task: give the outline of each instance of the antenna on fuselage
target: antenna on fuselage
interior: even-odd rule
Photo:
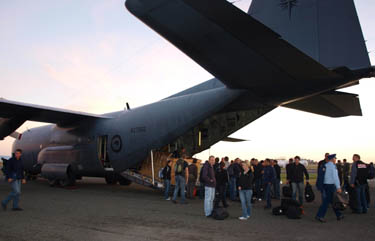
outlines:
[[[130,106],[128,102],[126,102],[126,110],[130,110]]]

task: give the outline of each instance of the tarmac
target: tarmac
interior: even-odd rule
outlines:
[[[111,185],[105,184],[104,180],[96,178],[87,178],[78,182],[75,189],[66,189],[55,187],[49,187],[46,181],[39,179],[22,186],[21,206],[25,210],[21,212],[10,211],[11,204],[6,212],[0,210],[0,241],[29,241],[78,240],[82,241],[143,240],[224,240],[228,241],[243,240],[258,240],[271,241],[275,240],[296,241],[330,241],[360,241],[375,240],[375,215],[374,200],[368,214],[352,214],[348,209],[344,213],[346,217],[341,221],[337,221],[331,209],[327,214],[327,223],[320,223],[314,220],[320,201],[320,194],[316,192],[316,201],[304,205],[305,214],[301,220],[290,220],[283,216],[272,216],[271,211],[263,209],[264,203],[258,202],[254,205],[252,217],[246,221],[239,221],[238,218],[241,214],[240,202],[229,202],[230,206],[228,210],[230,217],[222,222],[205,217],[203,213],[203,201],[198,199],[192,200],[186,205],[172,203],[163,199],[160,191],[150,189],[134,184],[129,186]],[[9,185],[1,180],[0,185],[0,198],[4,198],[10,191]],[[278,206],[280,201],[274,200],[272,206]],[[372,184],[372,192],[375,192]]]

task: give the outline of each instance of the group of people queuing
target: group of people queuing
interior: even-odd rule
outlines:
[[[165,189],[165,200],[171,200],[169,195],[171,182],[171,171],[175,173],[175,188],[172,197],[173,203],[177,203],[177,197],[179,192],[181,197],[180,203],[186,204],[185,185],[187,198],[193,199],[197,190],[200,199],[204,199],[204,213],[206,217],[211,217],[214,209],[220,207],[220,203],[225,208],[229,207],[227,196],[232,202],[241,201],[242,215],[239,219],[246,220],[250,218],[252,213],[252,203],[265,201],[264,209],[272,209],[272,199],[281,200],[281,169],[277,160],[267,159],[260,161],[254,159],[242,161],[239,157],[230,162],[228,156],[221,159],[210,156],[208,160],[204,163],[198,176],[198,168],[196,159],[190,164],[183,158],[178,159],[172,171],[172,164],[170,160],[162,171]],[[355,192],[356,205],[353,212],[360,213],[366,213],[370,203],[367,179],[369,178],[368,171],[372,164],[368,165],[362,162],[358,154],[353,155],[353,164],[351,165],[345,160],[336,162],[336,155],[326,153],[325,159],[319,162],[317,173],[317,187],[321,194],[322,203],[315,218],[321,222],[325,222],[324,217],[328,208],[332,204],[334,194],[350,190]],[[306,167],[302,164],[299,156],[292,157],[286,167],[286,183],[292,190],[292,199],[298,201],[302,207],[305,196],[305,185],[309,185],[310,176]],[[339,210],[334,210],[339,221],[344,217]],[[200,188],[194,189],[199,182]]]

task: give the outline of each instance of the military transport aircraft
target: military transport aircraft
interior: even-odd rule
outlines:
[[[23,148],[25,166],[29,172],[40,173],[51,181],[73,183],[77,177],[86,176],[106,177],[106,169],[120,173],[139,164],[149,155],[151,150],[157,150],[166,146],[184,147],[189,156],[207,149],[212,145],[226,138],[231,134],[274,109],[281,106],[331,117],[362,115],[358,95],[337,91],[342,88],[358,84],[361,78],[375,77],[375,67],[371,65],[353,0],[253,0],[247,14],[224,0],[127,0],[124,5],[134,15],[212,74],[215,78],[154,103],[136,108],[99,115],[35,105],[0,99],[0,139],[12,134],[16,139],[12,149]],[[18,135],[15,131],[27,120],[53,124],[35,128]]]

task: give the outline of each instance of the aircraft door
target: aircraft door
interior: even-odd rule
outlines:
[[[102,165],[104,169],[112,169],[108,155],[108,135],[98,136],[97,142],[98,146],[97,145],[98,154],[98,158]]]

